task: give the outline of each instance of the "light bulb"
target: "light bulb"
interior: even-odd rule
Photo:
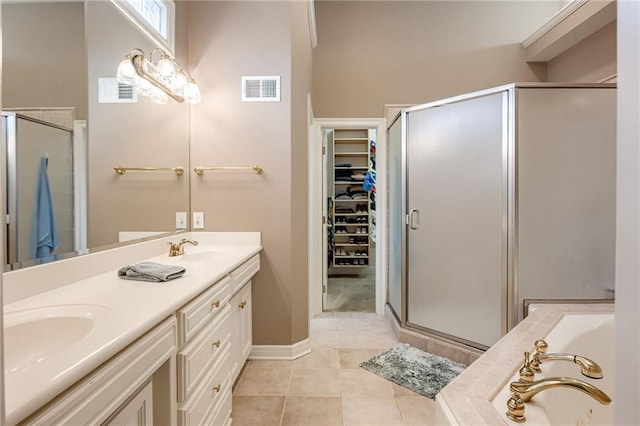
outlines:
[[[139,95],[146,96],[150,96],[153,86],[147,79],[143,78],[139,78],[136,82],[137,82],[136,87],[136,91]]]
[[[200,91],[197,85],[193,79],[190,79],[184,89],[184,98],[186,103],[192,104],[196,104],[201,102],[201,96]]]
[[[172,61],[167,57],[163,57],[158,61],[157,66],[157,74],[160,78],[169,80],[168,79],[172,78],[176,74],[176,70],[174,65]]]
[[[181,73],[177,73],[171,81],[170,85],[172,90],[174,94],[178,95],[182,95],[184,93],[184,89],[187,84],[187,79],[185,75]]]
[[[122,60],[118,66],[117,71],[117,76],[118,82],[123,84],[132,85],[135,83],[135,78],[137,75],[135,68],[129,55]]]
[[[157,87],[153,86],[152,87],[149,96],[151,101],[155,103],[161,104],[165,104],[168,102],[168,98],[167,94]]]

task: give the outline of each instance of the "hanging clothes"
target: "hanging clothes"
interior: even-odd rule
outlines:
[[[36,185],[36,196],[34,210],[33,228],[31,252],[32,257],[36,259],[50,256],[53,251],[58,247],[58,239],[54,214],[52,197],[47,173],[48,163],[48,158],[47,154],[43,154],[41,158]]]

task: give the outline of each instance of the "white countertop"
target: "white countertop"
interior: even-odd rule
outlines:
[[[197,247],[185,246],[185,253],[209,251],[225,252],[211,262],[183,261],[180,257],[170,258],[165,254],[145,259],[156,263],[185,265],[186,272],[182,277],[168,282],[158,283],[124,280],[117,277],[117,268],[91,277],[4,305],[5,318],[11,318],[11,314],[21,310],[64,305],[95,305],[102,307],[96,325],[86,337],[54,355],[45,357],[23,371],[5,373],[6,423],[13,424],[23,419],[130,344],[207,288],[262,249],[259,244],[239,245],[201,245]]]

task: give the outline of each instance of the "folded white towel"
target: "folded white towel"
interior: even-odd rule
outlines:
[[[165,282],[182,276],[187,271],[184,267],[176,265],[167,265],[151,262],[143,262],[124,267],[118,270],[118,277],[122,279],[143,281],[150,282]]]

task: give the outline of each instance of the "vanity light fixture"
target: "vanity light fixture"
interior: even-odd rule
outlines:
[[[158,48],[153,49],[147,58],[141,49],[135,48],[122,60],[117,69],[117,78],[120,83],[133,86],[139,95],[147,96],[154,102],[161,104],[167,103],[169,97],[181,103],[197,104],[201,102],[201,95],[197,84],[187,71],[173,58],[162,49]],[[153,60],[155,54],[159,55],[156,61]]]

